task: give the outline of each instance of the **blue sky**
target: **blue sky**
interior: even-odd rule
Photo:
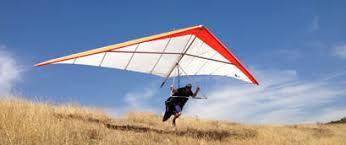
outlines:
[[[246,85],[237,80],[214,77],[210,78],[197,78],[204,92],[210,98],[206,100],[191,100],[184,111],[187,116],[198,116],[204,118],[218,119],[249,123],[294,123],[324,121],[335,119],[346,115],[346,97],[345,93],[346,81],[346,16],[345,1],[233,1],[96,1],[72,1],[68,0],[52,1],[36,0],[30,1],[0,0],[0,94],[21,96],[31,99],[37,98],[55,103],[77,102],[83,105],[99,107],[116,116],[132,111],[152,111],[160,114],[163,110],[163,102],[168,94],[167,88],[159,89],[162,78],[138,73],[128,72],[112,69],[73,65],[51,65],[40,68],[33,68],[33,64],[49,59],[159,33],[181,28],[202,24],[214,32],[251,71],[259,81],[261,85],[257,86]]]

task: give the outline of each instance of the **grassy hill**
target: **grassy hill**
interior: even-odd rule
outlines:
[[[342,118],[341,119],[329,122],[326,124],[346,124],[346,117]]]
[[[172,129],[170,122],[162,123],[161,117],[150,113],[131,113],[124,119],[118,119],[109,117],[100,110],[89,108],[84,108],[77,105],[68,105],[58,106],[45,103],[32,102],[16,99],[0,99],[0,145],[23,144],[28,145],[32,144],[57,145],[63,144],[76,145],[101,144],[105,145],[112,144],[118,145],[123,144],[153,145],[157,144],[172,145],[170,144],[193,145],[231,144],[244,145],[295,145],[299,144],[324,145],[346,145],[346,124],[323,124],[318,125],[314,124],[302,125],[246,125],[219,121],[201,120],[194,118],[182,118],[177,122],[178,126],[176,130]]]

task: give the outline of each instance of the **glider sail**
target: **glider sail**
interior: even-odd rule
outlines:
[[[160,76],[169,79],[167,78],[178,76],[178,70],[180,66],[187,73],[179,75],[215,75],[231,77],[247,82],[258,85],[258,82],[231,52],[205,27],[201,25],[164,33],[142,38],[87,51],[66,56],[50,60],[36,64],[35,66],[41,66],[49,64],[76,64],[119,69],[144,73]]]

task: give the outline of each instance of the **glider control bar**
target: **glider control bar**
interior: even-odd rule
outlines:
[[[199,99],[208,99],[205,97],[193,97],[179,96],[171,96],[169,97],[176,98],[186,98]]]

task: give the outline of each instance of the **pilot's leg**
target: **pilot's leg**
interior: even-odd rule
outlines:
[[[175,122],[177,118],[179,118],[181,115],[181,107],[178,105],[173,106],[175,107],[175,109],[173,121],[172,123],[174,127],[176,126],[176,122]]]

